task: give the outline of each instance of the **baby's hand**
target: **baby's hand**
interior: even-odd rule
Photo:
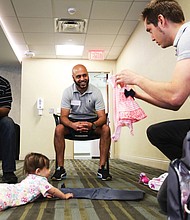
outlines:
[[[45,197],[47,197],[49,199],[53,198],[53,195],[49,194]]]
[[[73,198],[73,193],[66,193],[65,195],[65,199]]]

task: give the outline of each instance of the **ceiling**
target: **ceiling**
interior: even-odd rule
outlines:
[[[20,52],[19,53],[20,57],[26,57],[26,51],[31,51],[35,53],[35,58],[49,58],[88,59],[88,54],[89,50],[104,50],[104,54],[105,60],[116,60],[124,47],[139,21],[141,12],[149,1],[150,0],[0,0],[0,17],[3,23],[6,27],[12,40],[16,45]],[[54,18],[75,19],[87,19],[87,28],[86,33],[59,33],[55,32],[54,23]],[[8,42],[2,29],[0,27],[0,43],[1,47],[0,60],[0,64],[6,63],[19,62]],[[58,44],[67,44],[84,45],[83,55],[79,57],[74,57],[56,56],[55,47]],[[74,15],[70,15],[67,9],[71,7],[77,10]]]

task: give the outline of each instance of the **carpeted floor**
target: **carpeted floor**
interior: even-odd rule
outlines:
[[[151,219],[149,220],[167,219],[167,217],[160,212],[156,197],[157,192],[152,190],[147,186],[138,183],[138,177],[141,172],[145,172],[150,179],[157,177],[165,171],[144,166],[121,160],[113,159],[110,160],[110,172],[113,177],[113,181],[102,181],[96,177],[99,161],[98,159],[84,160],[75,159],[75,160],[65,160],[65,166],[67,173],[67,178],[62,181],[49,181],[56,187],[60,188],[62,183],[64,182],[66,187],[71,188],[90,188],[109,187],[115,189],[138,190],[142,190],[146,193],[144,199],[140,201],[113,201],[95,200],[81,199],[59,200],[55,199],[49,200],[46,199],[22,206],[13,208],[0,212],[0,220],[79,220],[138,220]],[[17,161],[17,169],[16,173],[20,181],[24,178],[22,173],[23,161]],[[52,174],[54,171],[54,161],[51,161]]]

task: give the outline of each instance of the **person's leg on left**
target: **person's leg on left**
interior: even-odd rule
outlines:
[[[14,172],[16,169],[16,163],[15,159],[16,155],[16,139],[15,124],[13,120],[9,117],[5,116],[7,117],[0,118],[0,144],[2,155],[2,162],[3,176],[2,178],[3,182],[8,183],[17,183],[18,181],[18,179],[14,173]]]

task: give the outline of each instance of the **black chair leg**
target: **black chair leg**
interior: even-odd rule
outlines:
[[[106,167],[108,171],[109,174],[109,164],[110,152],[108,154],[106,163],[107,163]]]
[[[107,159],[107,168],[109,174],[109,156]]]
[[[57,169],[58,168],[57,157],[55,160],[55,169]]]

